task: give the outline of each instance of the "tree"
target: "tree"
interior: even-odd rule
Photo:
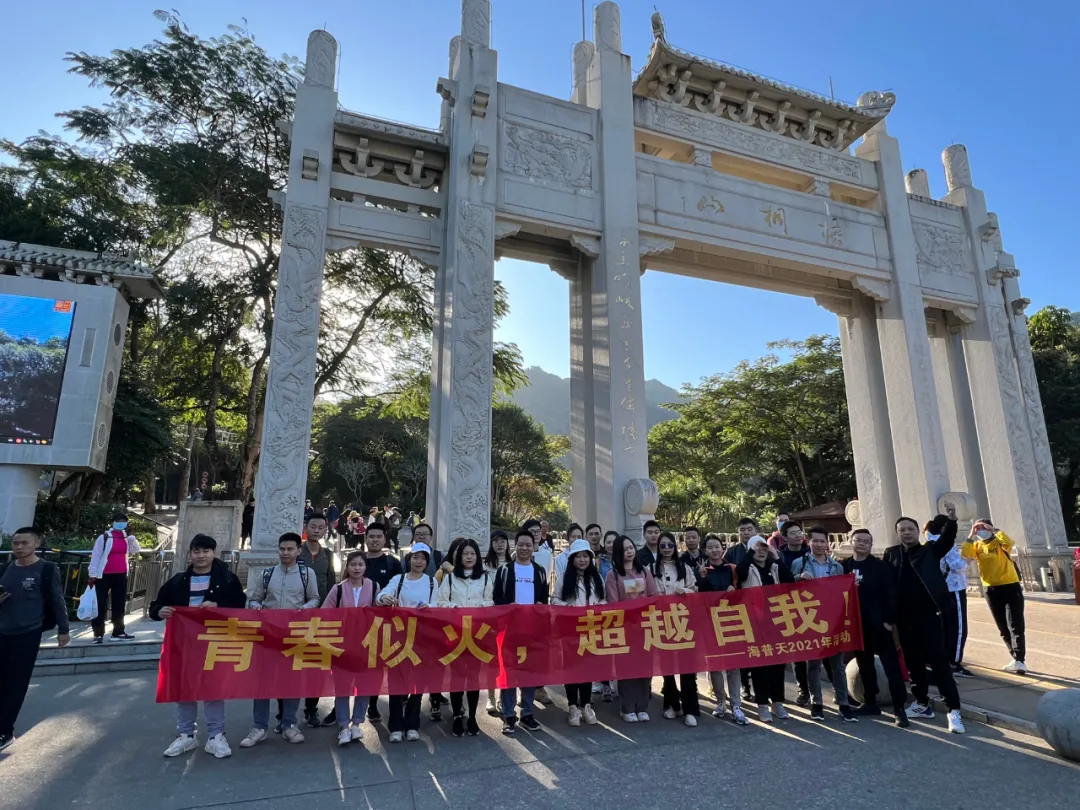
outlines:
[[[1075,540],[1080,532],[1077,517],[1078,499],[1080,495],[1080,328],[1069,310],[1051,306],[1037,311],[1027,322],[1036,372],[1066,531],[1070,540]]]
[[[544,510],[555,491],[568,480],[568,472],[557,463],[569,448],[568,437],[548,437],[541,426],[519,406],[508,402],[495,403],[492,411],[491,496],[492,510],[500,517],[510,519],[517,523]]]
[[[345,483],[353,497],[353,503],[362,503],[362,497],[364,485],[375,473],[374,465],[366,461],[353,458],[343,458],[336,462],[336,470]]]
[[[790,510],[856,494],[839,339],[820,335],[798,342],[769,343],[769,348],[791,351],[793,356],[784,362],[774,353],[753,362],[744,361],[729,373],[709,377],[698,387],[684,387],[687,402],[671,405],[681,418],[654,426],[649,434],[650,469],[661,487],[661,501],[698,500],[706,496],[723,499],[713,511],[727,504],[732,510],[748,508],[747,496],[760,506],[775,501]]]

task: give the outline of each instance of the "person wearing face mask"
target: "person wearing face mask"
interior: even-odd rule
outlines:
[[[789,514],[785,512],[778,513],[775,523],[776,529],[768,539],[769,544],[779,552],[784,547],[786,538],[783,532],[783,526],[791,521]]]
[[[963,734],[965,730],[960,714],[960,698],[945,647],[943,617],[949,598],[949,591],[939,564],[956,542],[957,522],[939,514],[931,523],[928,537],[935,540],[921,545],[919,524],[909,517],[901,517],[896,521],[895,530],[899,543],[885,550],[884,561],[892,567],[898,579],[898,617],[900,642],[911,679],[914,702],[906,711],[911,719],[934,718],[934,713],[928,698],[929,681],[926,669],[930,665],[936,683],[948,710],[948,728],[951,733]]]
[[[93,644],[104,644],[106,610],[111,598],[112,622],[112,639],[117,642],[135,639],[125,631],[126,597],[128,574],[128,557],[139,553],[140,547],[136,538],[128,533],[127,515],[120,510],[113,514],[112,528],[97,537],[92,548],[89,570],[89,584],[95,587],[98,606],[97,616],[91,621],[94,637]]]
[[[962,665],[968,630],[967,590],[968,582],[968,562],[963,558],[960,547],[954,545],[941,561],[940,566],[949,591],[949,600],[943,615],[945,630],[945,647],[951,661],[954,676],[966,678],[975,677]],[[931,522],[923,526],[928,542],[934,542],[931,538]]]
[[[962,555],[967,559],[973,559],[978,562],[980,574],[984,587],[986,600],[999,632],[1011,655],[1011,661],[1002,668],[1007,672],[1027,673],[1023,590],[1016,566],[1010,555],[1015,542],[1003,532],[995,528],[988,519],[981,519],[974,524],[968,539],[962,546]]]
[[[876,698],[879,692],[874,656],[879,658],[887,678],[894,709],[895,723],[903,729],[910,725],[905,709],[906,690],[893,636],[897,611],[897,585],[894,571],[883,561],[872,555],[873,537],[867,529],[852,529],[849,535],[853,548],[853,555],[842,563],[845,573],[854,574],[858,590],[864,648],[855,655],[863,687],[864,701],[856,713],[869,716],[876,716],[882,714]]]

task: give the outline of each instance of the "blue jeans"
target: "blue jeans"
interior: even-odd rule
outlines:
[[[349,703],[350,697],[335,697],[335,714],[339,727],[348,727],[350,720]],[[351,715],[351,719],[354,724],[359,725],[364,722],[368,705],[371,698],[367,697],[357,696],[353,699],[353,706]]]
[[[253,703],[253,717],[254,727],[264,730],[269,729],[270,699],[255,699]],[[282,728],[295,727],[297,714],[299,707],[300,699],[296,698],[283,699]]]
[[[225,702],[221,700],[203,701],[204,719],[210,738],[224,732],[225,726]],[[182,702],[176,704],[177,730],[179,734],[191,735],[195,734],[198,709],[198,702]]]
[[[516,709],[519,689],[515,688],[505,688],[500,691],[503,718],[513,718],[517,716]],[[535,699],[536,687],[525,687],[521,689],[522,716],[529,716],[533,714],[533,704]]]

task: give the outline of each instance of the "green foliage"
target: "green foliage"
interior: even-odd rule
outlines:
[[[150,391],[129,374],[120,378],[117,388],[105,473],[105,492],[120,496],[144,481],[146,477],[167,454],[171,446],[169,427],[170,414]]]
[[[744,361],[729,373],[709,377],[700,386],[684,388],[687,402],[670,406],[679,412],[681,418],[653,426],[649,436],[650,469],[661,490],[661,501],[675,524],[694,522],[705,526],[730,528],[739,513],[758,512],[773,505],[789,510],[856,495],[839,339],[820,335],[798,342],[771,343],[768,348],[791,351],[792,357],[784,362],[774,353],[753,362]]]
[[[72,520],[73,504],[63,497],[55,502],[38,502],[35,523],[44,535],[44,544],[46,548],[64,550],[87,550],[91,548],[96,537],[112,526],[112,513],[118,509],[127,510],[122,504],[101,502],[83,505],[77,520]],[[128,533],[135,535],[143,549],[152,549],[157,545],[158,538],[155,525],[130,512]]]
[[[491,493],[492,509],[496,514],[517,524],[532,516],[551,510],[553,495],[568,483],[568,471],[559,464],[559,459],[569,450],[569,438],[560,436],[547,436],[543,427],[529,416],[521,407],[509,402],[497,402],[492,409]]]
[[[67,348],[67,338],[52,337],[40,343],[31,337],[14,338],[0,329],[0,435],[32,438],[51,437],[60,391]]]
[[[1030,317],[1028,325],[1033,357],[1066,529],[1069,539],[1075,541],[1080,534],[1078,522],[1078,499],[1080,495],[1080,327],[1074,322],[1072,312],[1058,307],[1045,307]]]

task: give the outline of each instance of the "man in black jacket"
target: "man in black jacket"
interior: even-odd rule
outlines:
[[[514,560],[501,567],[496,574],[493,589],[493,600],[495,605],[513,605],[547,604],[548,600],[548,582],[545,568],[532,560],[534,546],[532,533],[524,527],[516,533]],[[515,707],[518,696],[518,688],[503,688],[500,695],[503,720],[502,733],[508,735],[514,734],[518,719]],[[521,725],[530,731],[540,730],[540,725],[533,715],[533,705],[537,691],[536,687],[521,687]]]
[[[845,573],[854,573],[858,589],[863,637],[863,649],[855,655],[863,686],[864,703],[857,713],[867,715],[881,715],[881,710],[877,702],[878,686],[875,656],[879,658],[887,678],[892,699],[896,725],[906,729],[910,724],[905,710],[906,690],[894,642],[893,631],[896,621],[897,586],[895,573],[889,565],[872,555],[873,537],[867,529],[856,528],[849,535],[853,545],[853,556],[842,563]]]
[[[960,715],[960,701],[949,658],[946,652],[943,619],[949,597],[948,587],[940,566],[941,561],[954,545],[957,532],[957,522],[939,514],[931,523],[926,544],[920,543],[920,527],[912,518],[902,517],[896,521],[895,531],[900,543],[886,549],[884,559],[898,576],[898,612],[900,642],[912,683],[912,691],[915,701],[907,711],[908,716],[914,718],[931,718],[935,715],[928,699],[929,684],[926,669],[929,665],[948,710],[948,727],[950,732],[962,734],[965,730]]]
[[[178,607],[209,608],[245,608],[247,599],[241,583],[225,564],[215,558],[216,542],[214,538],[198,533],[192,540],[189,547],[191,563],[186,571],[175,575],[162,585],[149,610],[151,620],[168,620]],[[225,701],[203,701],[204,718],[208,729],[208,740],[204,750],[218,758],[228,757],[232,753],[224,733],[225,723]],[[164,753],[165,757],[176,757],[191,751],[197,746],[195,731],[198,707],[196,702],[177,703],[177,737]]]

